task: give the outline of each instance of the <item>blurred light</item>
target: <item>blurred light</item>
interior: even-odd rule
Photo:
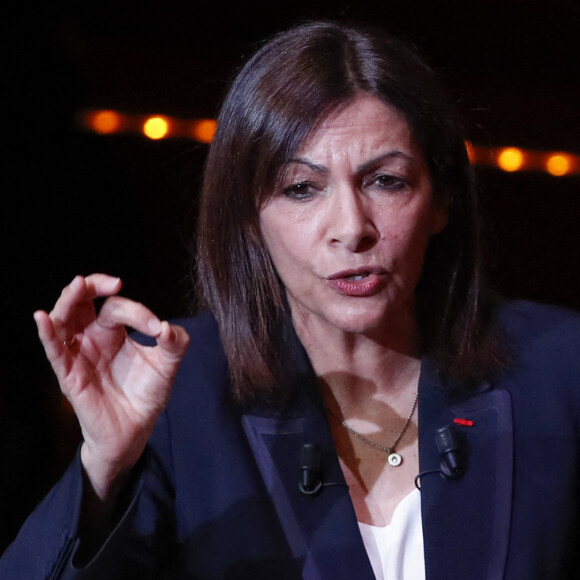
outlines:
[[[88,119],[89,126],[96,132],[102,134],[111,134],[117,132],[121,128],[122,118],[120,114],[111,110],[103,110],[101,111],[97,111],[91,114]]]
[[[156,116],[158,117],[151,117],[147,119],[143,126],[143,132],[148,138],[156,140],[164,138],[168,134],[169,130],[169,125],[166,119],[162,117]]]
[[[168,137],[183,137],[196,139],[200,143],[209,144],[213,139],[218,123],[212,119],[181,119],[160,115],[150,116],[145,119],[141,116],[122,113],[112,110],[80,110],[77,117],[78,127],[104,135],[116,133],[131,133],[137,131],[151,139],[158,140]],[[519,170],[547,172],[553,176],[580,175],[580,155],[562,151],[543,151],[524,150],[514,147],[496,148],[475,145],[469,141],[464,142],[470,164],[477,166],[493,166],[509,172],[514,172]]]
[[[466,150],[470,164],[474,165],[475,161],[475,153],[474,148],[471,142],[469,141],[465,141],[465,144]]]
[[[521,150],[516,148],[506,148],[501,151],[497,159],[498,166],[505,171],[512,172],[518,170],[523,166],[524,156]]]
[[[546,162],[546,168],[549,173],[554,176],[561,176],[565,175],[570,171],[571,167],[570,159],[567,155],[559,154],[550,155]]]
[[[200,142],[205,143],[210,143],[212,140],[216,130],[217,124],[215,120],[208,119],[205,119],[194,122],[192,130],[192,134],[195,139]]]

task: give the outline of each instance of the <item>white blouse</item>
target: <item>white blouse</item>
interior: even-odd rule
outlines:
[[[359,523],[360,532],[374,572],[377,580],[425,580],[425,567],[421,512],[420,494],[419,490],[415,489],[400,501],[393,514],[389,525],[380,527]]]

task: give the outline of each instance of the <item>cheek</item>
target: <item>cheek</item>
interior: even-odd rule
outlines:
[[[260,219],[260,225],[263,239],[276,268],[297,266],[301,263],[307,261],[314,248],[317,228],[313,221],[311,216],[306,216],[299,212],[291,212],[276,207],[275,203],[263,210]]]
[[[389,227],[381,230],[381,243],[384,244],[385,250],[401,274],[405,272],[409,273],[413,272],[412,276],[421,269],[424,257],[429,240],[431,236],[431,222],[426,219],[421,219],[417,221],[416,216],[405,217],[401,215],[396,223],[391,222]]]
[[[387,240],[402,246],[410,246],[421,241],[426,239],[430,236],[431,224],[430,218],[425,212],[413,211],[411,207],[409,211],[405,211],[393,212],[381,221],[380,234],[381,239]]]
[[[290,228],[286,227],[282,223],[268,224],[262,223],[262,235],[271,259],[276,270],[285,285],[289,282],[289,278],[294,278],[297,272],[300,268],[301,255],[304,254],[303,246],[304,242],[303,238]]]

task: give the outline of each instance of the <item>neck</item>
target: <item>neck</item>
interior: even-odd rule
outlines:
[[[344,332],[321,325],[304,324],[302,320],[294,318],[296,331],[308,354],[320,384],[325,402],[330,411],[346,419],[350,416],[369,417],[375,414],[374,410],[387,406],[393,409],[407,409],[409,401],[417,390],[420,362],[415,350],[414,325],[410,320],[393,331],[374,335]]]

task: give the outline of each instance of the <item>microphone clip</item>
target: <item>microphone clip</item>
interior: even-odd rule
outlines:
[[[300,460],[300,468],[299,489],[302,494],[307,495],[314,495],[322,488],[321,465],[321,454],[319,445],[307,443],[302,446]]]
[[[456,479],[462,476],[465,470],[461,450],[460,442],[453,425],[447,425],[438,429],[436,433],[436,443],[440,456],[440,472],[445,478],[452,479]]]

